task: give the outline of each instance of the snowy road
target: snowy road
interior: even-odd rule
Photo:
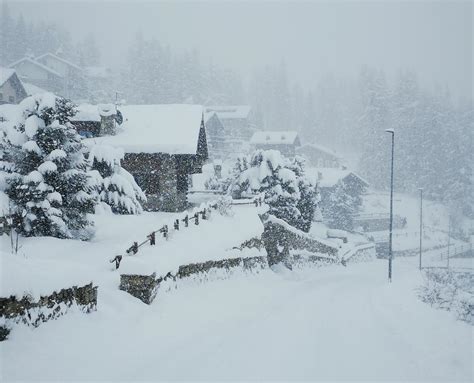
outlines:
[[[384,380],[472,380],[472,327],[457,320],[449,313],[433,309],[418,300],[413,289],[421,282],[414,260],[396,260],[394,267],[394,283],[386,284],[386,261],[378,261],[346,267],[334,266],[279,275],[269,272],[197,285],[192,283],[182,284],[177,290],[159,295],[150,307],[120,291],[107,291],[100,293],[100,311],[89,316],[74,314],[46,324],[34,331],[22,328],[15,331],[10,340],[0,345],[3,379],[82,380],[131,380],[184,379],[188,380],[243,379]]]

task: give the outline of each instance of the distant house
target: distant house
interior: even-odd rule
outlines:
[[[224,127],[224,132],[227,155],[229,157],[233,157],[243,151],[243,150],[250,139],[255,129],[251,121],[251,107],[247,105],[236,105],[232,106],[206,106],[204,112],[207,113],[215,112],[222,123]]]
[[[342,163],[341,157],[336,154],[336,152],[323,146],[314,144],[305,144],[296,149],[296,153],[304,157],[307,161],[309,166],[321,168],[337,168],[341,167]]]
[[[85,140],[85,142],[103,144],[124,148],[125,157],[121,165],[131,173],[148,198],[144,209],[154,211],[182,211],[188,207],[187,201],[188,181],[191,174],[202,173],[202,167],[208,156],[206,133],[203,116],[203,107],[196,105],[130,105],[121,107],[124,120],[121,126],[113,136],[104,136]]]
[[[279,150],[284,156],[294,157],[296,152],[297,147],[301,145],[299,137],[297,132],[293,131],[259,131],[254,133],[250,140],[250,144],[257,149],[261,149],[266,150],[272,149]]]
[[[362,197],[369,185],[364,179],[354,172],[347,169],[323,168],[306,168],[306,174],[312,182],[317,183],[321,198],[320,207],[324,221],[329,220],[333,213],[331,206],[331,197],[336,190],[336,188],[339,184],[343,186],[344,193],[353,198],[353,202],[359,201],[359,203],[362,203]]]
[[[63,94],[65,78],[61,74],[37,61],[29,57],[25,57],[11,64],[10,67],[15,69],[20,79],[24,82],[30,83],[51,92],[58,94]]]
[[[25,57],[11,64],[10,67],[16,69],[19,77],[23,82],[28,83],[67,98],[76,99],[85,96],[86,86],[83,70],[78,66],[58,56],[51,53],[47,53],[37,57],[38,58]]]
[[[322,195],[324,193],[329,193],[335,189],[337,183],[342,182],[347,186],[346,190],[350,190],[352,194],[362,194],[369,185],[367,181],[351,170],[345,169],[323,168],[307,168],[307,173],[318,185]]]
[[[218,116],[216,112],[208,112],[204,114],[204,120],[206,129],[207,139],[208,145],[209,157],[213,159],[221,159],[226,157],[227,149],[225,139],[225,130],[224,126]]]
[[[19,79],[14,69],[0,67],[0,104],[10,103],[11,104],[17,104],[26,97],[27,97],[27,93],[23,85]]]
[[[47,67],[52,69],[58,73],[60,73],[64,80],[64,88],[63,95],[68,98],[76,98],[84,96],[86,87],[84,70],[79,66],[53,53],[46,53],[35,58],[36,61],[39,62]]]

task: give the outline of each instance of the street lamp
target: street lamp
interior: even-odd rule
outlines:
[[[420,240],[419,251],[419,268],[421,271],[422,267],[422,221],[423,217],[422,212],[423,212],[422,208],[423,200],[423,188],[419,188],[420,194],[420,235],[419,242]]]
[[[391,134],[391,174],[390,197],[390,215],[389,238],[389,251],[388,274],[388,278],[390,283],[392,280],[392,261],[393,257],[392,248],[392,241],[393,219],[393,176],[394,170],[393,172],[394,164],[394,137],[395,133],[393,129],[387,129],[386,132]]]

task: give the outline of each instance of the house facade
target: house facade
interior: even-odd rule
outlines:
[[[29,83],[53,93],[64,95],[64,86],[65,80],[61,74],[33,59],[28,57],[26,57],[11,64],[10,67],[15,69],[21,81]]]
[[[218,116],[216,112],[206,112],[204,116],[208,146],[209,156],[210,159],[222,159],[226,157],[227,151],[225,132],[224,126]]]
[[[296,149],[301,145],[299,137],[297,132],[293,131],[258,131],[253,134],[250,140],[250,144],[256,149],[269,150],[278,150],[284,155],[288,157],[295,157]]]
[[[196,105],[128,105],[121,108],[123,122],[114,135],[84,140],[93,144],[104,144],[122,148],[126,152],[121,165],[133,175],[137,183],[148,197],[144,209],[150,211],[166,211],[170,212],[181,211],[188,207],[187,194],[190,175],[202,172],[202,167],[208,156],[206,132],[203,115],[203,107]]]
[[[4,104],[6,103],[13,104],[17,104],[21,101],[26,97],[27,97],[27,93],[23,85],[19,79],[14,69],[0,67],[0,104]]]
[[[230,105],[225,106],[206,106],[204,112],[207,114],[214,112],[221,122],[224,128],[226,158],[233,158],[248,148],[248,143],[255,130],[255,128],[251,121],[251,107],[247,105]]]

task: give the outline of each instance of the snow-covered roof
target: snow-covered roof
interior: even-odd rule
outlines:
[[[48,92],[48,91],[35,85],[28,83],[22,82],[26,92],[29,96],[41,93],[45,93]]]
[[[213,112],[217,112],[219,119],[243,119],[248,118],[251,108],[249,105],[237,105],[233,106],[205,106],[205,113]]]
[[[82,71],[83,69],[70,61],[60,57],[52,53],[46,53],[36,57],[35,60],[39,60],[47,56],[49,56],[61,62],[78,70]]]
[[[10,68],[15,67],[19,64],[23,62],[28,62],[33,64],[54,75],[60,77],[64,77],[59,73],[57,72],[45,65],[35,60],[28,57],[25,57],[21,59],[14,62],[9,65]]]
[[[318,183],[320,187],[332,187],[336,185],[339,181],[345,178],[351,174],[358,178],[363,183],[367,186],[369,185],[364,179],[354,172],[350,170],[346,169],[330,168],[307,168],[306,173],[311,180]]]
[[[199,134],[202,119],[203,109],[201,105],[175,104],[165,105],[129,105],[120,107],[124,120],[116,135],[87,139],[95,142],[123,148],[126,153],[152,153],[187,154],[197,154]]]
[[[15,69],[11,68],[0,67],[0,86],[2,86],[9,78],[15,74]]]
[[[256,145],[266,145],[264,144],[273,145],[288,145],[294,144],[298,137],[298,133],[295,131],[259,131],[254,133],[250,141],[251,144]]]

